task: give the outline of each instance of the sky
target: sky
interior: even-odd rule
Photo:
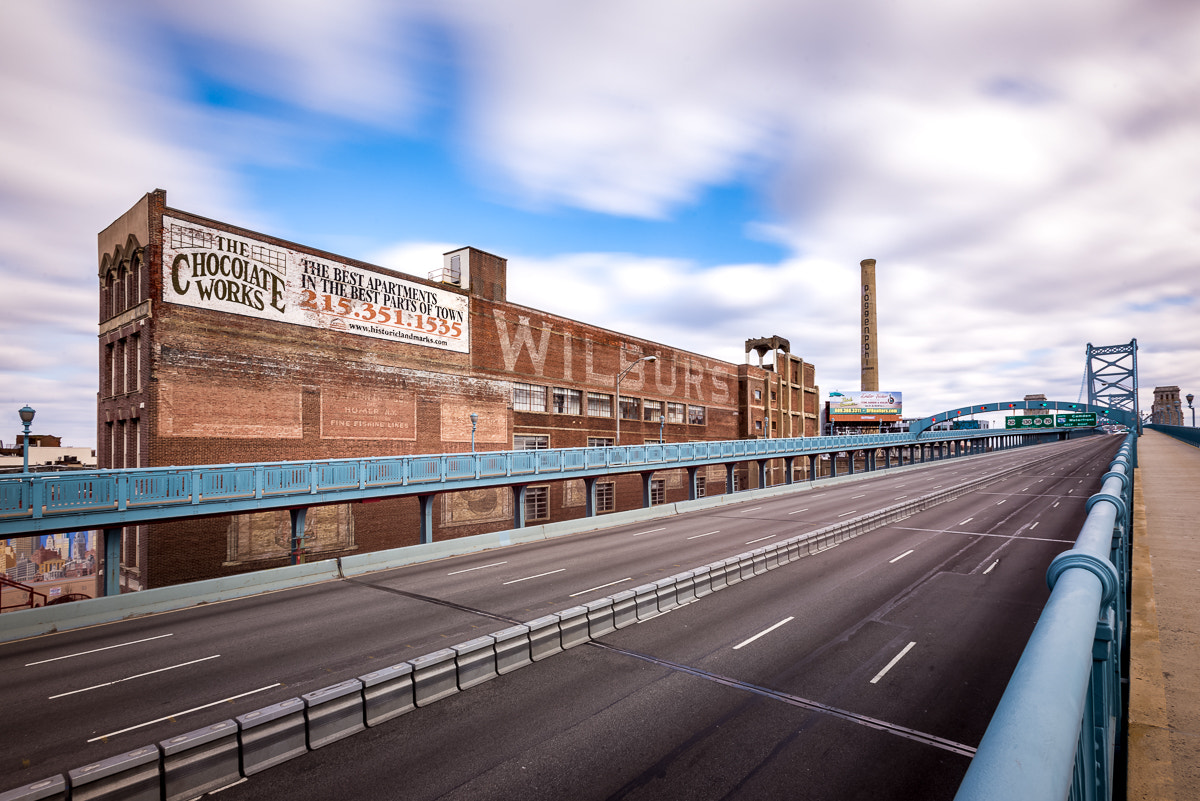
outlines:
[[[903,392],[906,417],[1037,393],[1074,402],[1083,390],[1087,346],[1138,343],[1140,404],[1148,410],[1155,385],[1200,390],[1200,9],[1193,0],[842,0],[504,0],[209,0],[193,3],[140,0],[0,0],[0,410],[0,441],[15,441],[20,406],[38,409],[33,431],[94,447],[97,380],[98,233],[155,187],[165,189],[169,206],[423,277],[441,266],[441,253],[467,244],[508,259],[508,300],[707,356],[742,364],[745,339],[781,335],[815,368],[822,392],[859,390],[859,261],[877,259],[880,389]]]

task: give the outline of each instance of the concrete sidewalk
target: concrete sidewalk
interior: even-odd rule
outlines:
[[[1139,438],[1134,503],[1127,798],[1133,801],[1200,800],[1200,449],[1153,430]]]

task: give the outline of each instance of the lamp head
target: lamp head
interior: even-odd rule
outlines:
[[[657,356],[655,355],[651,355],[643,358],[643,361],[649,362],[653,362],[657,361]]]
[[[19,410],[19,415],[23,424],[28,425],[33,421],[35,414],[35,410],[27,405]]]
[[[1188,403],[1189,406],[1192,406],[1194,398],[1194,394],[1190,393],[1186,395],[1186,399]]]
[[[477,424],[478,418],[478,414],[474,412],[470,413],[470,417],[473,427]]]

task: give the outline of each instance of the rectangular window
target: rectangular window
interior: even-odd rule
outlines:
[[[597,512],[610,512],[615,510],[615,484],[611,482],[597,483],[595,487],[596,496],[595,503],[595,508]]]
[[[705,425],[706,419],[706,412],[705,407],[688,405],[688,423],[692,425]]]
[[[662,444],[663,440],[656,438],[648,438],[644,440],[644,444]]]
[[[643,420],[653,422],[659,422],[659,419],[662,414],[662,401],[645,400],[643,403]]]
[[[588,415],[595,417],[612,417],[613,413],[612,406],[612,395],[602,393],[588,392]]]
[[[545,412],[547,388],[542,386],[513,382],[513,411],[526,411]]]
[[[115,347],[113,343],[110,343],[105,346],[105,364],[103,376],[105,380],[105,397],[111,397],[116,394],[115,387]]]
[[[761,420],[756,420],[755,423],[756,430],[760,432],[763,430],[763,421]]]
[[[761,400],[762,396],[762,391],[759,389],[755,389],[754,392],[754,399],[757,400]]]
[[[640,420],[640,400],[636,398],[621,396],[619,400],[619,408],[621,419],[628,420]]]
[[[561,388],[553,388],[553,411],[558,414],[569,414],[578,415],[582,414],[582,394],[580,390]]]
[[[549,506],[548,487],[543,486],[539,487],[530,487],[526,489],[524,505],[524,517],[526,521],[541,520],[548,519],[549,515],[548,510]]]
[[[701,498],[706,496],[706,476],[696,476],[696,497]]]
[[[665,479],[651,479],[651,505],[660,505],[664,503],[665,493]]]
[[[667,403],[666,423],[685,423],[685,405],[678,403]]]
[[[537,450],[549,448],[549,435],[514,435],[514,450]]]
[[[140,334],[134,334],[132,337],[133,346],[131,355],[132,363],[132,391],[139,391],[141,388],[141,377],[140,373],[141,357],[141,338]]]
[[[587,440],[587,447],[612,447],[614,444],[614,438],[610,437],[589,437]]]

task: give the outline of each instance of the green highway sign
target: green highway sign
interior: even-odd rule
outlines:
[[[1050,428],[1054,428],[1056,423],[1054,414],[1044,415],[1028,415],[1005,418],[1005,429],[1011,429]]]
[[[1072,413],[1070,414],[1061,414],[1056,416],[1056,422],[1058,427],[1093,427],[1097,425],[1097,413]]]

